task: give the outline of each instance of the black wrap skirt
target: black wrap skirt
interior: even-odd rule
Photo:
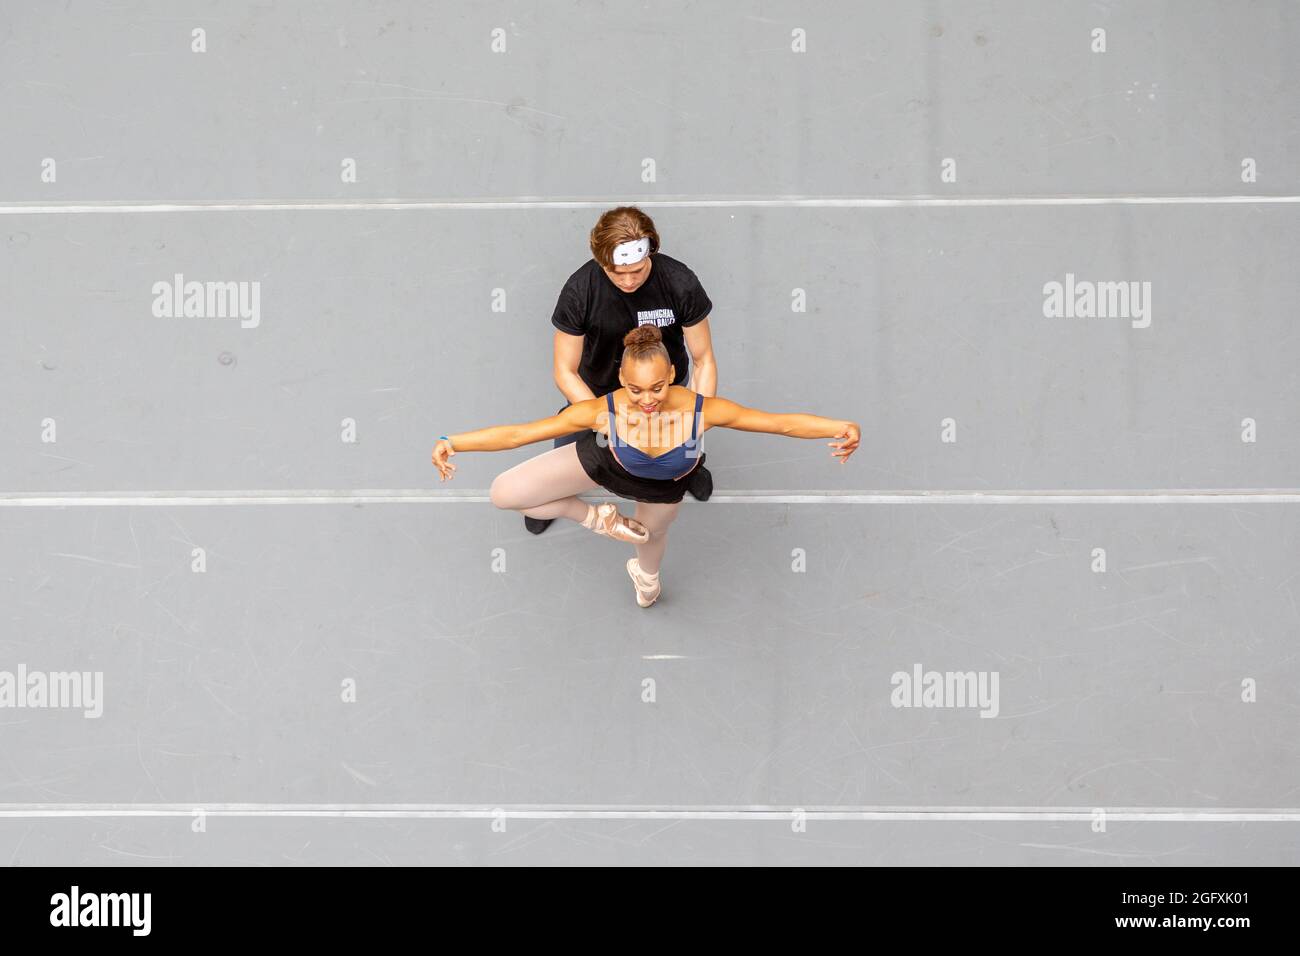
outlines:
[[[706,455],[700,454],[691,471],[679,478],[669,480],[644,478],[631,474],[616,460],[606,440],[598,441],[597,431],[586,430],[576,441],[577,456],[588,476],[616,496],[646,503],[675,503],[681,501],[696,470],[703,465]]]

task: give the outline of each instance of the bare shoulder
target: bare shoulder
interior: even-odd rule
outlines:
[[[689,405],[693,406],[695,401],[695,397],[697,393],[684,386],[674,385],[670,385],[669,390],[670,400],[669,404],[674,407]]]
[[[701,407],[702,423],[703,427],[725,426],[732,423],[743,408],[736,403],[721,397],[705,397]]]
[[[559,413],[559,417],[576,426],[593,428],[597,426],[606,408],[606,403],[603,396],[572,403]]]

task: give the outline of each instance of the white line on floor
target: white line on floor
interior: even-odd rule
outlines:
[[[1300,503],[1300,491],[1289,489],[1233,490],[1193,489],[1189,490],[1116,491],[1090,490],[954,491],[886,491],[863,493],[832,491],[745,491],[711,496],[709,503],[736,504],[907,504],[930,503],[974,504],[1239,504]],[[245,490],[178,492],[134,492],[42,493],[0,492],[0,507],[94,507],[365,504],[484,504],[490,501],[486,489],[441,493],[418,489],[377,489],[333,490],[324,489],[299,491]],[[585,497],[595,500],[618,500],[593,492]],[[696,504],[688,495],[685,501]]]
[[[590,806],[570,807],[537,805],[496,807],[452,805],[334,805],[232,803],[220,804],[0,804],[0,818],[10,818],[191,817],[200,813],[216,817],[287,818],[293,817],[399,819],[491,819],[501,816],[509,819],[574,820],[713,820],[728,821],[791,820],[797,808],[769,806],[646,807],[624,806]],[[1091,822],[1103,811],[1106,822],[1191,822],[1214,823],[1266,822],[1300,822],[1299,809],[1077,808],[1028,807],[1006,808],[914,807],[798,807],[809,820],[886,821]]]
[[[1079,196],[928,196],[884,197],[819,197],[803,196],[712,198],[671,197],[637,199],[638,208],[772,208],[869,208],[1152,205],[1285,204],[1300,203],[1300,195],[1147,196],[1143,195]],[[521,197],[507,199],[330,201],[326,200],[229,200],[181,202],[166,202],[0,203],[0,215],[30,215],[203,212],[401,210],[604,209],[624,203],[628,197],[601,199],[548,199]]]

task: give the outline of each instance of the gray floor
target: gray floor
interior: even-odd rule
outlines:
[[[0,707],[0,864],[825,863],[1112,865],[1300,863],[1297,357],[1299,7],[1289,3],[901,3],[747,6],[534,4],[273,7],[245,4],[5,5],[0,26],[0,669],[103,672],[103,714]],[[601,208],[643,202],[673,256],[692,266],[711,296],[721,395],[761,408],[815,412],[863,422],[863,450],[839,468],[819,443],[717,431],[705,439],[718,498],[687,505],[672,533],[661,603],[638,610],[621,563],[631,550],[564,524],[538,538],[481,499],[494,474],[542,449],[460,457],[456,482],[439,487],[428,454],[437,433],[548,415],[561,402],[550,378],[550,312]],[[173,277],[262,283],[261,321],[153,317],[150,285]],[[1152,319],[1043,317],[1043,285],[1066,278],[1152,283]],[[895,675],[914,670],[997,674],[997,709],[896,707]],[[812,205],[814,197],[897,197],[894,203]],[[343,156],[358,159],[360,182],[338,182]],[[937,181],[945,156],[958,158],[959,182]],[[194,26],[208,30],[208,53],[188,52]],[[1108,52],[1088,51],[1093,28],[1107,29]],[[58,182],[40,182],[43,158],[58,159]],[[658,182],[640,182],[642,158],[656,158]],[[808,53],[789,52],[795,27],[808,31]],[[1257,160],[1259,182],[1239,181],[1245,156]],[[339,441],[341,420],[357,422],[358,442]],[[509,52],[487,48],[499,25]]]

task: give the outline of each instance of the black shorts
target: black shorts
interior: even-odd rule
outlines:
[[[648,503],[675,503],[681,501],[696,470],[703,465],[706,455],[701,454],[691,471],[679,478],[670,480],[644,478],[631,474],[615,459],[607,441],[599,443],[596,431],[586,430],[577,438],[576,449],[579,460],[588,476],[607,490],[620,497]]]

